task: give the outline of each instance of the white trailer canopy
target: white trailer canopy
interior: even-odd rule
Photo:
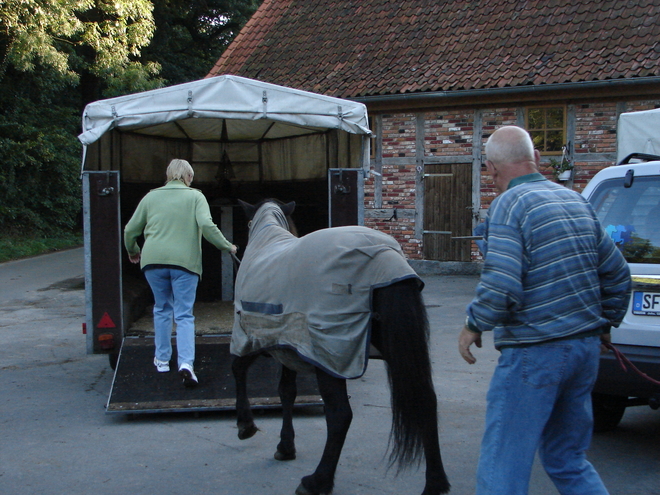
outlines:
[[[370,134],[365,104],[312,93],[231,75],[223,75],[150,91],[98,101],[87,105],[83,114],[83,133],[78,137],[84,145],[90,145],[109,129],[120,128],[150,135],[198,140],[213,140],[220,137],[222,129],[221,118],[233,121],[226,127],[229,141],[282,138],[315,132],[321,129],[339,129],[356,134]]]
[[[660,109],[623,113],[619,117],[617,132],[617,163],[632,153],[643,153],[656,155],[660,155]]]
[[[261,168],[277,169],[284,162],[295,162],[285,166],[287,172],[275,170],[269,174],[274,180],[308,178],[308,170],[296,177],[297,162],[314,161],[313,154],[326,155],[320,148],[327,145],[319,136],[331,130],[344,131],[339,134],[354,136],[361,149],[348,145],[349,153],[360,158],[347,160],[353,165],[369,168],[369,128],[366,108],[364,104],[303,91],[231,75],[223,75],[150,91],[98,101],[85,106],[82,122],[83,133],[78,136],[83,145],[83,168],[88,147],[111,131],[137,138],[184,142],[192,146],[191,161],[218,161],[228,149],[232,162],[255,163],[259,159]],[[258,159],[254,146],[250,151],[250,143],[282,143],[298,140],[296,144],[274,144]],[[123,155],[127,155],[127,147],[136,148],[124,139]],[[139,173],[128,171],[131,177],[139,179]],[[279,161],[274,167],[264,161]],[[221,143],[221,147],[211,147],[209,143]],[[254,176],[247,165],[245,173]],[[327,171],[314,172],[321,177]],[[295,176],[287,177],[292,169]]]

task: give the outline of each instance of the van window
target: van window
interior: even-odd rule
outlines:
[[[660,177],[636,177],[631,187],[625,189],[622,178],[607,180],[597,186],[589,200],[593,206],[603,227],[621,250],[628,262],[633,263],[660,263]]]

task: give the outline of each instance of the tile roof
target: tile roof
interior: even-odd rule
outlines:
[[[366,96],[470,89],[510,87],[653,76],[660,76],[660,0],[500,0],[493,2],[469,0],[264,0],[261,6],[220,58],[209,75],[233,74],[344,98]]]

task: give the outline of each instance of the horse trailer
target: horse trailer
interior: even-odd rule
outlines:
[[[86,316],[83,327],[89,354],[107,354],[115,375],[106,411],[129,413],[171,411],[225,410],[234,408],[234,390],[228,345],[233,318],[234,259],[203,241],[203,275],[199,285],[195,307],[196,327],[196,370],[201,384],[193,390],[183,389],[175,373],[158,374],[152,369],[153,329],[148,312],[153,296],[138,266],[131,264],[123,247],[123,228],[142,197],[150,190],[165,183],[165,169],[172,158],[189,160],[195,171],[195,185],[207,197],[215,223],[239,249],[247,244],[247,223],[237,199],[254,202],[271,196],[297,201],[297,227],[300,235],[329,226],[364,224],[364,179],[369,170],[369,128],[366,107],[362,104],[234,76],[226,75],[91,103],[84,109],[80,139],[83,145],[82,165]],[[278,407],[279,399],[273,391],[260,389],[252,392],[255,407]],[[319,404],[313,378],[301,381],[300,403]],[[259,373],[264,375],[276,373],[274,365],[265,360]]]

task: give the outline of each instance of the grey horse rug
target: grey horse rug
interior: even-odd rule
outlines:
[[[420,291],[424,284],[407,262],[398,243],[390,236],[365,227],[354,226],[323,229],[298,238],[290,234],[285,216],[275,203],[266,203],[257,212],[250,225],[249,241],[237,274],[235,289],[235,314],[230,353],[241,356],[260,351],[294,350],[303,361],[318,367],[335,376],[350,379],[362,376],[368,366],[373,290],[411,277],[419,281]]]

